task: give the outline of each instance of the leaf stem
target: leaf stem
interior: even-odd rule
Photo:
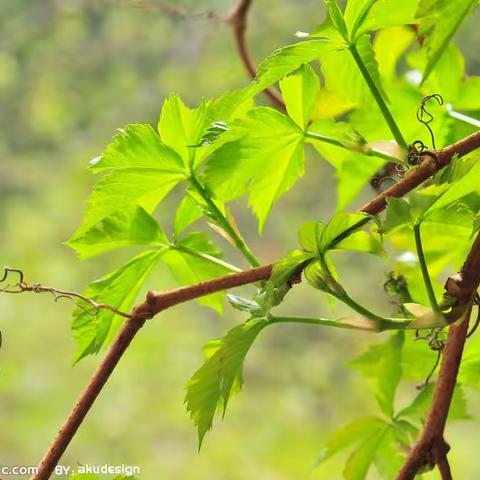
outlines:
[[[229,263],[224,261],[220,258],[204,253],[179,245],[173,244],[169,247],[175,250],[182,251],[189,254],[203,259],[215,264],[223,267],[233,272],[239,272],[243,270]]]
[[[428,270],[424,253],[422,244],[420,228],[421,223],[416,223],[413,228],[416,248],[423,279],[427,293],[432,309],[436,313],[440,313],[440,309],[438,305]]]
[[[377,157],[380,158],[398,163],[400,159],[377,150],[371,148],[367,145],[364,146],[368,148],[361,149],[362,145],[359,145],[360,148],[351,148],[342,142],[333,138],[326,136],[310,131],[305,131],[305,137],[309,138],[333,145],[343,148],[347,150],[363,154],[367,156]]]
[[[403,150],[407,151],[407,144],[398,126],[393,117],[382,96],[382,95],[367,69],[357,49],[355,44],[350,44],[349,49],[356,63],[380,110],[394,138],[398,144]]]
[[[349,323],[341,320],[332,320],[321,318],[299,317],[282,317],[272,316],[270,319],[270,323],[289,323],[306,324],[324,326],[343,329],[358,330],[380,332],[388,330],[403,330],[408,328],[411,321],[402,319],[390,319],[372,320],[371,325],[358,323],[359,324]]]
[[[207,191],[198,180],[194,172],[192,171],[189,179],[192,186],[194,188],[207,204],[219,225],[230,237],[236,246],[241,252],[250,264],[251,266],[256,267],[260,266],[260,263],[243,239],[221,211],[211,197]]]

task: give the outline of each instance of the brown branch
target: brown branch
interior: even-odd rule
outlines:
[[[469,326],[473,297],[480,284],[480,234],[475,240],[460,273],[449,278],[446,284],[446,293],[457,300],[454,310],[463,312],[464,320],[458,325],[454,325],[450,327],[444,352],[443,359],[431,406],[422,434],[416,444],[410,452],[396,480],[411,480],[423,467],[437,465],[442,475],[442,479],[450,479],[451,475],[446,458],[448,446],[444,439],[444,431],[455,387]]]
[[[237,51],[247,71],[252,79],[255,78],[257,69],[255,63],[250,54],[247,45],[245,36],[247,25],[247,16],[253,0],[236,0],[236,4],[226,18],[227,23],[231,26]],[[271,100],[275,104],[285,110],[285,105],[281,97],[273,87],[269,87],[264,90],[264,92]]]
[[[147,319],[151,318],[162,311],[175,305],[195,299],[214,292],[252,283],[269,278],[274,265],[270,264],[242,272],[234,273],[198,284],[164,292],[149,292],[146,301],[133,310],[132,318],[125,323],[102,363],[98,367],[79,400],[38,466],[38,473],[31,480],[48,480],[54,469],[118,362],[132,340]],[[399,197],[414,189],[441,168],[449,163],[454,155],[462,156],[480,147],[480,131],[436,153],[437,161],[426,155],[423,162],[396,184],[362,207],[360,211],[374,215],[385,209],[387,196]],[[445,351],[454,350],[454,337],[451,333]],[[466,264],[480,265],[480,260],[471,254]],[[469,269],[463,272],[465,279],[472,282]],[[452,327],[450,332],[460,331],[467,322],[457,327]],[[463,283],[458,282],[461,288]]]

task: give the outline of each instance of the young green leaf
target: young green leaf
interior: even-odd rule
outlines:
[[[248,351],[259,333],[269,322],[263,318],[250,320],[233,328],[221,339],[210,342],[205,345],[206,361],[187,383],[185,400],[187,408],[198,430],[199,446],[201,446],[205,433],[211,429],[215,412],[219,410],[225,413],[230,396],[239,391],[243,384],[243,365]]]
[[[378,0],[374,2],[370,0],[363,0],[363,3],[374,3],[363,17],[363,19],[359,24],[357,33],[360,34],[363,32],[382,29],[388,27],[403,25],[410,25],[415,23],[415,14],[419,0],[403,0],[400,6],[397,0]],[[358,3],[350,1],[347,3]]]
[[[342,241],[369,221],[371,217],[369,215],[362,213],[348,213],[340,212],[335,214],[327,224],[323,230],[318,245],[319,251],[323,253],[332,248],[342,248],[339,243]]]
[[[401,365],[402,359],[402,351],[405,335],[403,331],[399,331],[389,339],[388,346],[384,351],[379,363],[377,365],[376,399],[382,411],[391,419],[394,413],[394,405],[395,393],[402,376],[402,369]]]
[[[194,158],[197,153],[197,149],[191,147],[198,145],[201,141],[206,127],[206,118],[207,108],[206,104],[203,100],[197,109],[191,109],[186,106],[178,95],[172,95],[164,101],[158,125],[158,129],[162,141],[177,153],[182,160],[186,168],[193,164]]]
[[[392,197],[387,197],[387,203],[386,218],[381,229],[383,233],[390,233],[406,226],[411,226],[413,222],[410,204],[404,199]]]
[[[92,160],[89,167],[94,173],[98,173],[108,171],[117,171],[125,169],[129,170],[134,169],[158,169],[166,173],[178,174],[184,171],[181,160],[177,153],[161,141],[159,137],[150,125],[144,124],[131,124],[120,130],[111,143],[102,155]]]
[[[361,445],[356,448],[347,461],[344,471],[344,478],[347,480],[365,480],[369,470],[378,452],[378,450],[389,428],[389,425],[382,422],[377,428],[373,429],[367,439],[361,443]]]
[[[137,206],[130,206],[116,211],[95,224],[90,228],[82,233],[73,236],[66,244],[76,251],[80,258],[85,259],[108,251],[134,245],[165,246],[169,243],[167,238],[157,221],[142,208]]]
[[[324,227],[323,223],[319,221],[309,221],[301,226],[298,232],[298,237],[300,245],[308,252],[318,252],[318,240]]]
[[[317,256],[317,253],[307,252],[300,250],[293,250],[285,257],[274,265],[270,279],[275,286],[278,287],[283,285],[289,281],[295,273],[299,272],[302,267],[308,262]]]
[[[349,42],[349,32],[347,31],[347,27],[344,19],[343,14],[336,0],[324,0],[327,7],[330,19],[332,23],[345,41],[345,42]]]
[[[288,114],[293,121],[301,128],[305,130],[310,120],[320,89],[320,83],[317,75],[311,66],[307,64],[302,66],[295,72],[283,78],[280,82],[280,87]]]
[[[333,42],[314,39],[300,42],[278,49],[263,62],[259,65],[256,77],[252,83],[242,91],[242,98],[248,98],[256,95],[297,69],[303,64],[309,63],[321,57],[326,53],[336,49],[337,45]]]
[[[162,252],[162,259],[169,268],[172,274],[181,285],[189,285],[194,284],[232,272],[233,267],[222,260],[222,254],[212,243],[204,233],[194,232],[189,234],[179,241],[172,247]],[[200,298],[198,302],[211,307],[219,312],[223,310],[222,300],[224,295],[222,291]]]
[[[92,283],[85,292],[85,296],[99,303],[108,304],[126,313],[131,307],[140,289],[151,271],[157,264],[162,254],[161,249],[142,253],[123,266],[111,273]],[[111,311],[107,310],[92,311],[92,307],[83,304],[76,308],[73,314],[73,321],[72,325],[73,335],[77,343],[77,350],[74,357],[74,362],[77,362],[88,354],[98,353],[104,344],[112,339],[124,319]]]
[[[184,230],[204,215],[204,213],[198,204],[187,190],[187,195],[183,198],[178,207],[177,210],[174,223],[174,232],[175,238],[178,238]]]
[[[416,17],[419,24],[419,35],[425,37],[425,44],[428,52],[429,60],[423,75],[424,82],[428,77],[454,35],[462,23],[470,13],[474,11],[474,7],[477,3],[477,0],[457,0],[453,1],[435,0],[421,0],[416,13]]]
[[[344,101],[358,103],[370,102],[372,97],[371,87],[375,88],[384,99],[386,98],[382,86],[377,64],[371,43],[369,34],[362,34],[358,39],[355,45],[355,56],[347,49],[339,49],[325,54],[322,58],[321,68],[324,75],[327,89],[334,92]],[[371,86],[365,80],[365,74],[368,75],[371,81]]]
[[[303,148],[304,138],[303,131],[286,116],[270,108],[260,107],[251,111],[243,121],[242,125],[246,133],[240,140],[226,144],[214,153],[208,161],[205,176],[207,186],[221,201],[229,201],[243,194],[247,184],[249,192],[249,204],[259,220],[259,227],[261,231],[273,205],[280,197],[284,193],[290,189],[296,181],[303,173]]]
[[[149,125],[130,125],[115,136],[113,143],[109,145],[102,156],[92,161],[90,168],[95,172],[111,171],[98,181],[89,199],[83,223],[74,235],[75,238],[115,211],[137,204],[150,214],[162,199],[185,177],[185,171],[181,159],[177,153],[162,143],[159,137]]]
[[[371,416],[367,416],[355,420],[351,423],[336,431],[331,435],[315,464],[317,466],[327,460],[331,457],[347,448],[351,447],[368,438],[373,432],[378,431],[381,427],[385,425],[383,421],[377,417]]]

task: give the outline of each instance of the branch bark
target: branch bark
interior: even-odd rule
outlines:
[[[460,366],[469,326],[473,297],[480,284],[480,233],[476,238],[460,273],[448,279],[446,286],[446,290],[449,295],[456,298],[457,302],[456,309],[465,309],[464,318],[459,325],[450,326],[439,375],[429,413],[421,436],[409,454],[406,461],[398,475],[397,480],[412,480],[420,470],[427,466],[438,466],[443,479],[452,479],[446,455],[449,449],[444,437],[444,432]]]
[[[268,279],[273,267],[273,263],[264,266],[241,272],[231,274],[194,285],[165,292],[148,292],[146,301],[134,309],[131,319],[127,320],[103,361],[98,367],[78,401],[41,461],[36,475],[32,476],[31,480],[48,480],[54,469],[116,366],[133,339],[143,325],[146,319],[150,319],[167,308],[219,291]],[[425,154],[423,163],[407,174],[403,179],[362,207],[360,211],[374,215],[379,213],[386,207],[386,197],[400,197],[418,186],[440,169],[448,164],[454,155],[462,156],[480,147],[480,131],[444,149],[435,152],[437,161]],[[479,253],[474,246],[462,272],[464,281],[456,283],[463,292],[469,286],[478,286],[477,278],[480,274],[480,240],[478,237],[474,245],[478,245]],[[460,344],[463,350],[464,338],[466,334],[467,322],[463,322],[459,327],[451,327],[445,352],[453,351],[448,355],[457,358]],[[445,388],[453,388],[456,372],[449,370],[443,373]],[[444,414],[446,420],[445,407],[440,409]],[[447,358],[445,353],[444,364]],[[476,273],[471,271],[476,268]],[[446,369],[442,364],[442,370]]]
[[[248,13],[252,4],[252,0],[237,0],[235,6],[226,18],[227,23],[231,26],[236,48],[240,58],[251,78],[255,78],[257,69],[254,61],[251,56],[247,46],[245,35],[246,33]],[[268,87],[264,92],[271,100],[275,104],[280,108],[285,109],[285,105],[281,97],[273,87]]]

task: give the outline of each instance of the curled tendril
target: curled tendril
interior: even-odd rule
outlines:
[[[433,132],[429,124],[433,121],[433,115],[427,111],[426,106],[429,101],[433,99],[440,105],[444,104],[443,97],[439,94],[434,94],[425,96],[422,100],[416,114],[417,120],[424,125],[428,129],[431,138],[432,148],[435,149],[435,140]],[[418,142],[418,141],[413,144]]]
[[[480,297],[478,293],[476,293],[473,300],[474,305],[476,305],[478,310],[477,311],[477,316],[474,324],[469,331],[466,336],[466,338],[468,338],[472,336],[475,332],[480,324]]]
[[[4,271],[0,281],[0,293],[18,294],[27,292],[40,293],[49,293],[53,295],[55,303],[62,299],[68,299],[74,302],[75,305],[88,315],[97,316],[100,310],[108,310],[117,315],[127,318],[134,318],[133,315],[123,312],[110,305],[97,302],[76,292],[65,291],[39,284],[29,284],[25,282],[22,270],[6,267],[4,267]],[[18,278],[17,282],[12,284],[10,283],[2,286],[8,279],[11,274],[16,274]],[[87,306],[92,307],[91,311]]]
[[[371,179],[371,186],[377,190],[382,192],[382,185],[387,181],[389,181],[393,183],[391,184],[395,184],[397,180],[394,177],[390,176],[385,176],[383,177],[375,177]]]
[[[446,343],[444,332],[443,328],[434,328],[426,335],[420,337],[418,329],[415,333],[415,340],[426,340],[430,349],[435,352],[438,352],[432,368],[422,384],[418,385],[417,389],[422,389],[428,385],[438,366]]]

